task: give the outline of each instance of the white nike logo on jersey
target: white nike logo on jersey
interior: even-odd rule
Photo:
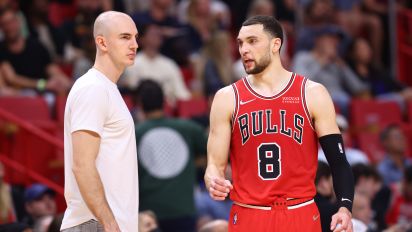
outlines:
[[[313,221],[316,221],[319,217],[321,215],[317,214],[319,215],[313,215]]]
[[[240,100],[240,105],[244,105],[253,101],[257,99],[250,99],[252,100],[244,101]]]
[[[346,198],[342,198],[341,201],[346,201],[353,202],[351,200]]]

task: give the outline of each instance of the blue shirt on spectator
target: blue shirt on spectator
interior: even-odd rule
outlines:
[[[381,175],[383,179],[384,184],[388,186],[394,183],[399,182],[402,180],[403,176],[403,171],[398,168],[393,160],[387,156],[379,163],[378,168],[378,170]],[[412,161],[409,159],[404,158],[404,166],[407,166],[412,165]]]

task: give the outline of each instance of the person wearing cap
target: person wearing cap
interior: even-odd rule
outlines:
[[[313,81],[323,84],[330,93],[333,101],[335,102],[344,115],[348,115],[348,106],[352,97],[364,97],[369,96],[369,91],[368,86],[361,82],[354,72],[348,67],[340,57],[338,51],[338,46],[344,33],[340,29],[332,26],[324,26],[317,30],[313,48],[309,51],[302,51],[297,53],[293,61],[293,68],[297,73],[301,73]]]
[[[55,200],[55,192],[51,189],[44,185],[39,183],[35,183],[27,188],[24,194],[25,208],[28,214],[28,218],[27,216],[23,221],[33,228],[40,228],[43,223],[47,221],[52,221],[47,219],[51,219],[56,213],[57,206]]]

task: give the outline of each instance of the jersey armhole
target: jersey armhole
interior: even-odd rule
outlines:
[[[232,86],[234,94],[234,107],[231,119],[232,132],[234,128],[235,120],[236,120],[239,108],[239,94],[237,88],[235,84],[230,85]]]
[[[310,124],[311,128],[315,131],[314,123],[313,123],[311,115],[309,110],[308,109],[306,99],[306,85],[308,78],[306,77],[304,77],[304,80],[302,82],[301,92],[302,102],[305,113],[305,115]]]

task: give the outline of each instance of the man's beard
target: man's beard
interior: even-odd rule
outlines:
[[[255,67],[249,70],[247,70],[244,64],[244,68],[247,74],[257,74],[263,72],[267,67],[270,63],[271,60],[270,55],[268,52],[267,54],[258,61],[255,61]]]

